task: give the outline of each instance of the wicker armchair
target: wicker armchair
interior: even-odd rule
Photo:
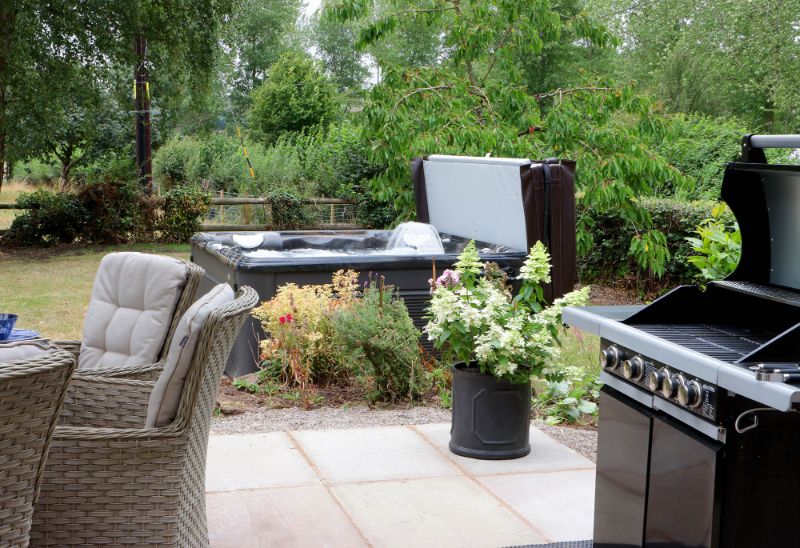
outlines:
[[[0,364],[0,546],[27,546],[32,520],[34,500],[38,492],[42,472],[56,420],[63,402],[65,390],[75,366],[75,359],[69,352],[57,351],[24,360],[13,361]]]
[[[205,464],[210,424],[221,376],[233,343],[245,319],[258,301],[257,293],[249,287],[241,287],[234,301],[213,310],[202,329],[188,372],[175,419],[166,427],[144,428],[148,402],[154,383],[147,381],[86,376],[74,379],[61,421],[55,431],[38,501],[35,509],[31,536],[32,544],[57,546],[83,544],[208,546],[205,500]]]
[[[180,260],[186,265],[187,275],[186,280],[173,314],[171,323],[158,361],[148,364],[125,366],[104,367],[87,370],[78,369],[75,373],[76,379],[84,376],[97,377],[123,378],[143,380],[156,380],[163,368],[166,351],[169,347],[178,322],[183,315],[195,300],[197,290],[205,272],[202,268],[191,262]],[[58,340],[53,342],[57,348],[71,352],[77,361],[80,355],[82,340]]]

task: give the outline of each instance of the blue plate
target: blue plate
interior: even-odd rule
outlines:
[[[42,337],[39,332],[33,330],[23,329],[14,329],[11,334],[8,338],[0,342],[9,342],[29,340],[38,339]]]

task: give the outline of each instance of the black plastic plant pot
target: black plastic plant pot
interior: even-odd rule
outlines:
[[[466,457],[491,460],[512,459],[525,456],[530,453],[529,433],[531,410],[531,383],[515,384],[481,373],[476,364],[460,364],[453,365],[452,402],[452,419],[450,449],[455,454]]]

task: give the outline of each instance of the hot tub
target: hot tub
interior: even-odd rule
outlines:
[[[269,300],[281,285],[292,282],[301,285],[329,283],[333,272],[342,269],[359,271],[363,283],[372,271],[384,276],[386,283],[396,286],[416,325],[421,328],[426,322],[423,316],[430,297],[428,283],[435,262],[437,273],[452,266],[460,252],[470,239],[474,239],[483,260],[496,262],[512,277],[517,275],[531,245],[540,239],[545,240],[553,256],[553,282],[545,290],[549,298],[556,297],[572,289],[575,279],[575,242],[574,197],[572,182],[573,163],[537,163],[525,160],[437,156],[415,160],[413,168],[419,222],[402,225],[394,230],[251,232],[224,232],[198,233],[192,239],[192,260],[206,270],[199,295],[222,281],[235,286],[248,285],[257,290],[262,300]],[[257,371],[258,341],[265,335],[256,320],[248,319],[234,346],[226,368],[227,375],[235,376]]]

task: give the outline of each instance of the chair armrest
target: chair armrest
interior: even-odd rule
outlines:
[[[100,428],[142,428],[145,423],[150,395],[154,386],[154,382],[137,380],[94,377],[87,375],[75,375],[69,386],[58,425]]]
[[[80,370],[76,370],[75,374],[75,378],[84,378],[88,377],[93,378],[122,379],[146,381],[153,381],[157,380],[164,368],[164,361],[155,362],[157,363],[115,367],[104,367]]]
[[[78,359],[80,352],[82,341],[78,340],[53,340],[52,343],[54,345],[60,350],[65,350],[73,354],[76,360]]]

